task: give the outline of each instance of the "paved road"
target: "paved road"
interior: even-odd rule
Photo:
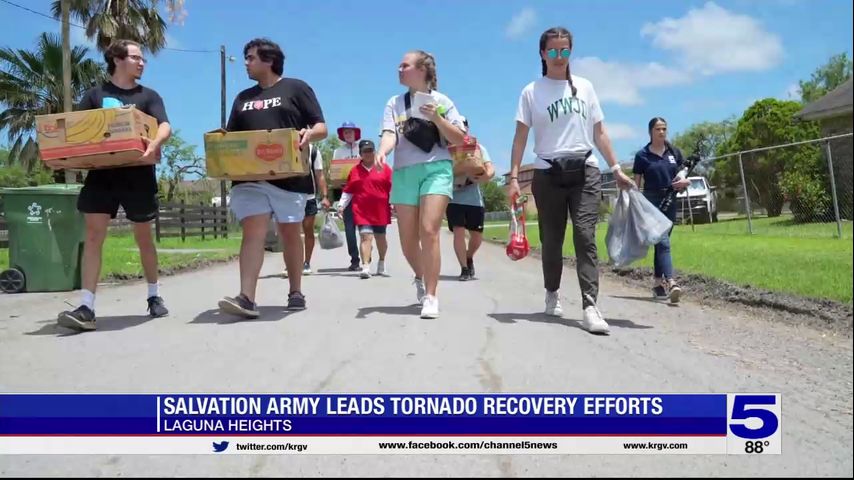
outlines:
[[[187,476],[377,475],[388,476],[686,476],[804,476],[852,476],[852,340],[827,337],[813,330],[777,324],[741,313],[711,309],[688,302],[674,308],[648,301],[646,293],[606,279],[602,284],[601,309],[612,326],[611,337],[592,336],[580,328],[581,309],[573,270],[564,275],[564,320],[541,316],[543,298],[538,260],[508,261],[499,246],[485,245],[477,261],[479,281],[459,283],[449,235],[443,238],[442,318],[435,320],[420,320],[410,276],[399,251],[396,232],[391,232],[390,278],[359,279],[339,268],[347,264],[345,250],[317,251],[313,264],[318,273],[304,281],[309,310],[289,315],[283,311],[287,281],[276,276],[282,265],[279,255],[268,254],[258,294],[264,317],[255,321],[236,322],[218,315],[215,304],[220,297],[237,293],[237,264],[231,263],[163,279],[162,290],[173,315],[153,321],[143,316],[145,287],[141,283],[103,288],[98,294],[99,331],[74,335],[55,325],[55,316],[75,294],[32,294],[0,297],[0,390],[16,392],[387,392],[698,392],[780,392],[783,396],[783,455],[766,457],[688,456],[226,456],[21,456],[0,458],[0,475]]]

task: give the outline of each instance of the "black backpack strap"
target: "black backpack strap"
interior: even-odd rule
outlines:
[[[405,115],[407,118],[411,117],[411,92],[407,91],[404,96]]]

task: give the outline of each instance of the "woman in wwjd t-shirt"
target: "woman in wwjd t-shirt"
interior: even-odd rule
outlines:
[[[527,85],[521,93],[516,120],[516,131],[512,148],[509,195],[519,195],[518,174],[530,129],[534,132],[536,160],[532,190],[536,201],[542,250],[543,277],[546,290],[545,314],[559,317],[563,313],[558,294],[563,267],[562,254],[568,213],[573,223],[573,239],[577,260],[577,270],[584,310],[584,326],[592,333],[608,333],[609,327],[596,306],[598,291],[598,273],[595,234],[600,196],[600,172],[597,158],[592,152],[595,144],[604,156],[621,188],[631,187],[632,181],[620,170],[603,123],[604,116],[592,84],[586,79],[571,75],[569,61],[572,45],[572,36],[566,28],[556,27],[546,31],[540,36],[539,48],[543,77]]]

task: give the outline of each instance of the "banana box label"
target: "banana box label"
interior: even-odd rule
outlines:
[[[40,155],[46,165],[55,169],[94,169],[141,165],[140,158],[145,151],[148,140],[153,139],[156,135],[158,126],[157,120],[133,107],[118,107],[36,116],[36,126]]]
[[[294,129],[281,129],[229,132],[219,129],[204,134],[207,176],[213,178],[232,180],[269,180],[309,175],[308,148],[299,150],[299,132]]]

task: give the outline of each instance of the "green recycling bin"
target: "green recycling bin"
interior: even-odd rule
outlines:
[[[64,291],[80,288],[82,246],[85,236],[84,216],[77,210],[76,204],[82,185],[66,185],[59,184],[33,187],[1,189],[9,239],[9,268],[0,272],[0,289],[6,293]]]

